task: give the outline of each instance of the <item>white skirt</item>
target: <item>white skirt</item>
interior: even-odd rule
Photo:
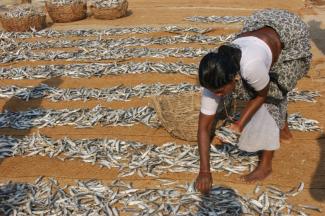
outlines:
[[[275,150],[279,149],[280,145],[279,135],[280,131],[275,121],[272,117],[268,111],[266,106],[263,104],[251,119],[246,125],[243,130],[239,139],[238,147],[242,150],[249,152],[256,152],[262,150]]]

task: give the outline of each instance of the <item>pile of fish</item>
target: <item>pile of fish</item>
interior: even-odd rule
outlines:
[[[11,7],[3,14],[3,17],[8,19],[15,18],[21,18],[31,16],[37,16],[41,15],[44,16],[45,14],[44,12],[39,9],[35,7],[30,4],[24,4],[22,5]]]
[[[150,107],[138,107],[126,109],[118,109],[114,110],[97,106],[92,109],[71,109],[73,110],[65,109],[58,110],[46,109],[32,109],[27,111],[19,112],[3,111],[5,112],[0,113],[0,128],[10,127],[17,129],[26,129],[34,127],[38,127],[38,128],[59,126],[68,125],[78,128],[85,128],[94,127],[97,123],[103,126],[108,125],[112,125],[129,126],[138,123],[142,123],[150,127],[159,127],[160,125],[154,109]],[[294,113],[289,115],[288,120],[289,128],[301,131],[316,131],[320,130],[319,123],[318,121],[302,117],[299,113]]]
[[[6,41],[12,46],[6,46],[8,50],[5,50],[5,47],[1,48],[5,51],[9,51],[15,48],[19,48],[20,51],[26,49],[38,49],[61,48],[72,48],[76,47],[80,48],[99,48],[104,49],[118,47],[137,46],[160,45],[166,45],[182,43],[191,43],[212,44],[216,45],[219,43],[227,42],[233,39],[234,35],[228,35],[212,36],[200,35],[197,34],[193,35],[182,35],[172,36],[150,37],[145,38],[131,37],[119,39],[106,39],[98,38],[98,40],[83,39],[79,40],[61,40],[63,39],[56,40],[52,40],[32,42],[26,42],[22,41],[18,42]]]
[[[190,58],[201,57],[210,52],[215,51],[215,49],[201,48],[162,48],[160,49],[143,47],[145,48],[124,48],[116,47],[111,49],[107,48],[94,48],[88,49],[82,48],[76,51],[66,52],[68,51],[55,51],[35,52],[28,50],[22,50],[0,53],[0,63],[9,63],[19,61],[26,61],[49,60],[55,60],[80,61],[85,60],[89,61],[108,60],[128,60],[134,58],[163,58],[167,57],[184,58]]]
[[[300,91],[297,89],[293,89],[292,91],[288,92],[287,99],[288,97],[288,101],[296,101],[313,102],[317,102],[315,98],[321,96],[319,91],[304,90]]]
[[[288,116],[288,120],[289,128],[295,130],[307,132],[305,131],[320,131],[321,129],[319,126],[319,122],[316,120],[304,118],[300,113],[293,113]]]
[[[109,88],[100,89],[94,88],[83,88],[61,89],[49,86],[45,84],[32,88],[20,88],[15,86],[11,86],[6,88],[0,88],[0,98],[10,98],[14,96],[20,99],[27,101],[31,99],[44,98],[50,99],[50,100],[55,102],[60,101],[71,101],[81,100],[85,101],[90,100],[102,100],[111,101],[115,100],[122,101],[126,101],[133,97],[144,97],[162,95],[167,95],[188,92],[196,92],[200,90],[201,87],[187,83],[175,84],[164,84],[156,83],[158,84],[145,85],[147,84],[142,84],[132,87],[126,87],[122,85],[116,86]]]
[[[114,8],[119,6],[123,4],[126,0],[91,0],[92,5],[93,5],[97,8]]]
[[[237,145],[239,140],[239,136],[241,136],[238,134],[226,127],[221,127],[215,131],[215,136],[221,140],[222,142],[227,143],[234,145]]]
[[[104,126],[110,125],[117,126],[130,126],[140,122],[150,127],[159,127],[159,124],[156,118],[156,114],[153,108],[145,106],[143,107],[137,107],[125,109],[117,109],[115,110],[98,106],[91,109],[71,109],[73,110],[65,109],[57,110],[47,109],[49,110],[41,109],[33,109],[21,112],[16,112],[6,111],[0,114],[0,128],[10,127],[17,129],[28,129],[34,127],[41,128],[68,125],[78,128],[86,128],[93,127],[97,124]]]
[[[165,32],[180,33],[184,32],[191,33],[198,33],[203,34],[211,31],[213,29],[209,28],[186,27],[171,25],[167,25],[169,26],[157,27],[158,28],[152,27],[128,27],[112,28],[100,30],[96,29],[79,29],[75,30],[61,31],[50,29],[45,29],[37,32],[34,28],[32,32],[8,32],[0,31],[0,38],[21,39],[25,39],[35,37],[55,38],[59,38],[73,36],[87,37],[96,36],[107,36],[129,34],[145,34],[157,32]]]
[[[247,16],[191,16],[184,19],[187,21],[195,22],[208,23],[212,23],[210,22],[217,23],[223,23],[227,24],[240,22],[244,22],[247,18]]]
[[[74,140],[67,138],[56,140],[43,136],[34,134],[33,136],[28,136],[21,138],[16,138],[8,136],[0,136],[0,158],[15,156],[32,156],[36,155],[54,157],[64,160],[69,160],[78,159],[84,162],[95,164],[102,167],[119,169],[119,176],[123,177],[132,175],[156,177],[164,173],[171,172],[192,172],[197,173],[199,169],[199,157],[197,145],[166,143],[161,146],[130,141],[124,141],[106,138],[100,139],[88,139]],[[215,145],[211,145],[211,170],[214,171],[241,174],[246,171],[252,171],[257,165],[258,159],[257,154],[241,151],[235,146],[228,144],[213,146]]]
[[[208,195],[203,195],[196,191],[193,183],[182,184],[168,179],[156,179],[160,182],[159,187],[139,188],[134,187],[131,183],[120,180],[116,180],[107,185],[95,180],[76,181],[75,185],[67,185],[61,186],[57,180],[53,178],[47,179],[40,177],[33,183],[16,183],[10,182],[0,185],[0,213],[6,215],[106,215],[110,216],[127,215],[171,215],[188,216],[195,215],[199,216],[208,215],[241,216],[239,215],[307,215],[306,210],[321,212],[321,209],[310,205],[301,205],[297,206],[290,203],[288,198],[298,195],[303,190],[304,184],[302,183],[288,192],[279,189],[273,186],[266,186],[266,189],[249,197],[242,195],[230,188],[219,186],[214,186]]]
[[[35,67],[9,67],[11,68],[0,67],[0,79],[13,79],[17,80],[28,79],[48,79],[62,76],[76,78],[82,78],[99,77],[111,75],[134,74],[146,73],[153,72],[165,74],[170,73],[180,73],[186,75],[196,75],[198,70],[197,65],[195,64],[185,64],[180,62],[176,63],[154,62],[128,62],[124,63],[102,63],[78,64],[58,65],[60,64],[52,65],[42,65]]]
[[[77,4],[86,2],[86,0],[45,0],[52,4],[59,6],[61,6],[73,4]]]

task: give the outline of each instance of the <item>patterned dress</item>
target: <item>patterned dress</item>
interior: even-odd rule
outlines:
[[[310,51],[311,47],[310,42],[310,35],[308,27],[300,18],[299,16],[285,10],[277,9],[265,9],[254,13],[244,21],[244,26],[240,33],[248,32],[260,29],[266,26],[273,28],[279,35],[283,48],[277,61],[271,68],[269,73],[270,77],[270,86],[266,102],[267,108],[269,112],[276,122],[279,128],[282,129],[286,120],[287,114],[287,93],[296,87],[297,81],[307,74],[310,66],[312,55]],[[245,80],[241,79],[237,83],[235,93],[235,97],[246,100],[250,100],[256,96],[256,92],[245,83]]]

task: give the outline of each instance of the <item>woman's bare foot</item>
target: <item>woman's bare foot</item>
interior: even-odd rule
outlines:
[[[271,173],[272,172],[272,168],[270,167],[265,167],[261,165],[258,165],[258,166],[254,171],[247,175],[242,177],[241,179],[245,182],[250,183],[257,181],[263,180],[268,177]]]
[[[284,128],[280,130],[280,143],[283,144],[290,144],[292,142],[293,138],[293,137],[289,129],[288,124],[286,121]]]
[[[271,174],[272,170],[272,160],[274,151],[268,151],[264,150],[261,155],[259,164],[255,170],[249,174],[241,178],[243,181],[249,183],[257,181],[263,180]]]

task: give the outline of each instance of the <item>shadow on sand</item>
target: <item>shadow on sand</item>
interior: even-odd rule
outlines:
[[[311,38],[317,47],[322,53],[323,54],[325,54],[325,29],[320,28],[321,22],[319,21],[311,20],[313,21],[309,21],[308,24],[310,26]]]
[[[318,166],[313,176],[310,188],[310,193],[314,199],[318,201],[323,202],[325,201],[325,136],[318,138],[318,143],[320,147],[319,162]]]
[[[15,97],[11,97],[4,105],[2,109],[2,112],[6,111],[4,110],[13,111],[17,111],[19,108],[20,112],[22,110],[20,108],[30,102],[23,101]],[[41,84],[45,84],[49,86],[55,87],[59,87],[62,82],[62,79],[57,77],[49,79],[48,79],[41,82]],[[31,107],[30,108],[36,109],[41,107],[42,99],[36,99],[38,100],[34,100]],[[29,135],[31,130],[32,129],[27,129],[23,130],[20,130],[19,132],[19,136],[23,137]],[[5,145],[1,146],[2,143],[0,143],[0,164],[2,163],[4,159],[1,159],[1,148],[7,148]]]

